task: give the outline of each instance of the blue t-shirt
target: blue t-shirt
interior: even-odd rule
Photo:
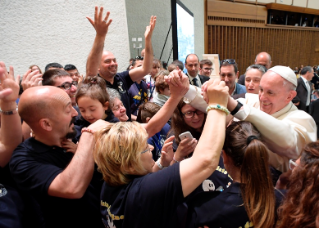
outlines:
[[[138,108],[141,104],[148,101],[147,86],[147,84],[142,80],[140,84],[139,84],[136,82],[134,82],[131,86],[129,90],[130,99],[131,109],[131,113],[136,116],[137,116]]]
[[[153,156],[153,160],[156,161],[161,155],[161,150],[167,137],[167,135],[170,129],[170,125],[166,123],[160,132],[156,133],[155,135],[151,137],[147,140],[148,144],[150,144],[154,146],[154,150],[152,152]]]

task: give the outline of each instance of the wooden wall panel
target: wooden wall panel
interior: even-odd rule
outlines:
[[[303,65],[317,65],[319,62],[319,52],[314,51],[319,48],[319,32],[298,30],[292,30],[281,28],[262,28],[229,26],[217,25],[208,25],[208,54],[219,54],[220,60],[231,58],[235,59],[238,64],[240,73],[244,73],[245,69],[250,65],[254,63],[255,57],[259,52],[264,51],[268,52],[272,57],[273,65],[283,65],[292,67]]]

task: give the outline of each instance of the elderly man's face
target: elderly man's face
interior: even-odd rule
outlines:
[[[259,97],[260,103],[260,109],[266,113],[270,114],[271,115],[282,109],[293,99],[296,94],[296,92],[294,91],[290,91],[287,87],[287,85],[284,86],[284,79],[279,75],[274,72],[270,71],[267,71],[263,76],[260,83]]]

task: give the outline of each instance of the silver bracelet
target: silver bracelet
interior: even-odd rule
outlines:
[[[1,107],[0,109],[0,113],[4,115],[12,115],[18,113],[18,107],[16,107],[16,109],[8,111],[5,111],[1,110]]]
[[[160,158],[156,161],[157,166],[162,170],[164,168],[161,164],[159,160]]]

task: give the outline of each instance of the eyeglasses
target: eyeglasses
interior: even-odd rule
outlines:
[[[63,88],[64,90],[68,90],[73,86],[71,85],[77,86],[78,84],[78,82],[77,81],[74,81],[70,82],[66,82],[59,86],[56,87]]]
[[[145,150],[140,153],[143,154],[147,152],[150,152],[151,154],[151,149],[148,145],[146,150],[145,148]]]
[[[197,111],[189,111],[185,113],[182,113],[185,118],[189,119],[194,117],[195,113],[196,113],[198,117],[200,115],[204,113],[199,110],[195,110]]]
[[[203,70],[208,71],[212,71],[214,69],[212,68],[203,68]]]
[[[295,162],[297,160],[295,159],[290,159],[289,162],[289,169],[292,170],[296,167],[299,165]]]
[[[135,60],[142,60],[145,59],[141,56],[137,56],[136,55]]]
[[[224,64],[222,63],[236,64],[236,61],[233,59],[225,59],[224,61],[223,59],[221,63]]]

